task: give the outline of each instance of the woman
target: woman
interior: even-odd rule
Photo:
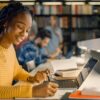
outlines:
[[[16,97],[21,98],[33,97],[37,96],[44,97],[54,95],[55,91],[56,92],[58,85],[54,83],[43,83],[39,85],[32,87],[32,84],[12,86],[12,83],[13,79],[16,80],[20,80],[29,82],[33,83],[40,82],[44,80],[46,75],[44,72],[39,72],[34,76],[32,76],[20,67],[16,58],[15,51],[13,47],[13,44],[18,44],[23,38],[30,30],[32,22],[32,16],[30,10],[26,7],[24,7],[21,3],[17,2],[13,2],[4,7],[0,12],[0,98],[11,98]]]

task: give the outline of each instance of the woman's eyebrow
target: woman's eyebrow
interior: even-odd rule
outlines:
[[[27,25],[25,23],[21,21],[17,21],[17,23],[23,24],[25,26]],[[31,29],[32,26],[28,27]]]
[[[26,24],[25,23],[21,21],[18,21],[16,22],[22,24],[26,26]]]

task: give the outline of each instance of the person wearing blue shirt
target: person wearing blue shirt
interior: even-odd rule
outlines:
[[[35,65],[35,66],[39,66],[38,65],[46,62],[49,57],[50,56],[41,53],[40,48],[45,47],[47,46],[51,38],[51,34],[48,30],[44,29],[41,30],[41,32],[40,30],[33,41],[32,37],[29,38],[29,41],[25,42],[19,49],[18,52],[19,52],[17,56],[19,63],[23,66],[25,70],[29,71],[33,70],[35,68],[33,67],[29,70],[28,70],[29,68],[27,67],[30,67],[26,64],[29,62],[34,61]]]
[[[61,52],[62,54],[61,48],[62,50],[62,46],[63,40],[62,31],[60,27],[59,28],[57,24],[57,20],[56,16],[51,16],[50,19],[50,25],[45,28],[50,31],[52,36],[52,38],[49,43],[47,47],[46,45],[46,47],[41,49],[41,52],[49,55],[52,55],[52,58],[61,58],[62,56]]]

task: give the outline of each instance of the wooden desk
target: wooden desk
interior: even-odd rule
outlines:
[[[69,94],[75,91],[77,89],[69,88],[59,88],[55,95],[50,97],[42,98],[43,97],[39,98],[41,97],[29,98],[17,98],[14,100],[70,100],[68,98]]]

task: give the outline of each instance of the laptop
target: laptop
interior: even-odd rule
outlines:
[[[84,68],[83,68],[81,72],[82,78],[83,82],[84,81],[91,71],[95,66],[97,64],[98,60],[92,57],[88,60],[88,61]]]

